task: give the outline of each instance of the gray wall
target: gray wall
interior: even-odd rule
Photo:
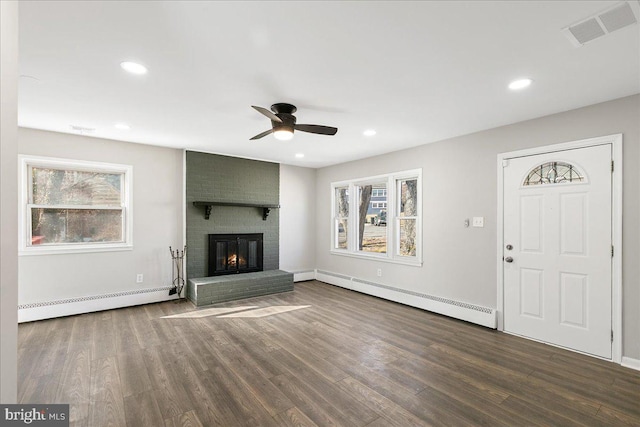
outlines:
[[[2,69],[0,87],[1,114],[0,119],[0,174],[0,203],[2,208],[0,215],[0,343],[0,403],[16,403],[17,395],[17,303],[18,299],[17,218],[18,203],[17,182],[17,111],[18,89],[18,2],[9,2],[1,1],[0,6],[0,68]]]
[[[314,242],[316,227],[316,170],[307,168],[285,165],[280,165],[280,202],[281,206],[280,213],[280,268],[290,272],[314,270],[315,266],[316,247]]]
[[[497,304],[496,241],[497,195],[497,154],[537,146],[542,146],[623,132],[624,167],[623,250],[623,356],[640,359],[640,223],[639,215],[640,195],[640,95],[616,100],[401,151],[320,169],[317,173],[317,200],[316,267],[401,288],[495,308]],[[405,170],[423,168],[423,267],[416,267],[384,263],[330,254],[331,199],[330,182]],[[485,228],[464,228],[463,220],[474,216],[484,216]],[[376,268],[383,269],[383,278],[376,277]]]
[[[210,201],[279,204],[279,164],[190,151],[186,151],[186,235],[188,251],[187,262],[187,278],[207,277],[208,241],[208,234],[239,233],[263,233],[264,270],[279,269],[279,209],[273,209],[265,222],[262,218],[262,212],[259,208],[237,207],[213,207],[209,221],[204,219],[204,207],[193,207],[193,201]]]
[[[182,245],[182,151],[173,149],[22,128],[19,128],[19,153],[33,155],[133,165],[133,249],[115,252],[21,256],[19,262],[20,285],[19,292],[19,304],[25,304],[128,291],[164,287],[171,285],[171,260],[168,248]],[[144,283],[135,283],[138,272],[144,275]]]

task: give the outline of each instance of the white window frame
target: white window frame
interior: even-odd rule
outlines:
[[[132,198],[133,174],[133,166],[126,165],[36,156],[20,155],[19,160],[20,182],[20,200],[18,224],[19,239],[19,248],[18,252],[19,256],[34,255],[103,252],[129,250],[133,249],[133,202]],[[31,204],[31,176],[30,171],[32,167],[91,172],[123,174],[121,205],[123,213],[123,241],[99,243],[95,242],[64,243],[47,245],[31,245],[31,209],[40,206]],[[55,208],[78,208],[78,206],[59,206]],[[98,205],[91,208],[100,208]]]
[[[331,183],[331,217],[332,231],[330,253],[337,255],[415,266],[422,266],[422,169],[410,170]],[[386,228],[387,236],[387,252],[383,254],[367,252],[358,250],[358,219],[359,195],[357,191],[357,186],[381,184],[386,183],[387,195],[387,224]],[[416,256],[404,256],[399,254],[400,236],[398,204],[399,190],[399,181],[412,178],[417,179],[417,192],[418,198],[416,224]],[[336,203],[335,196],[337,188],[349,187],[349,208],[347,249],[339,249],[334,247],[337,237],[335,224],[336,220]]]

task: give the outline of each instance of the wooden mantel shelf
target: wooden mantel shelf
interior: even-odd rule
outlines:
[[[222,206],[245,207],[250,207],[261,208],[263,211],[263,220],[266,220],[269,214],[271,209],[280,208],[280,205],[275,204],[257,203],[230,202],[204,201],[194,201],[193,205],[197,207],[204,206],[205,208],[205,218],[207,221],[210,217],[212,206]]]

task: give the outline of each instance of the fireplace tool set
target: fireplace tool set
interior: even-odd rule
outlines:
[[[184,257],[187,251],[187,247],[185,245],[182,251],[176,249],[174,251],[170,245],[169,249],[171,254],[172,260],[172,286],[169,291],[169,295],[178,294],[178,302],[183,299],[182,294],[185,285],[184,274]]]

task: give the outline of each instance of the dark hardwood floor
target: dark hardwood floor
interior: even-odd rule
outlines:
[[[234,311],[230,317],[217,317],[212,310],[196,311],[191,304],[168,302],[23,324],[19,328],[19,400],[23,403],[71,403],[71,425],[80,426],[366,426],[597,426],[640,425],[640,372],[610,363],[314,281],[296,284],[293,292],[219,305],[215,307],[271,307],[270,311]],[[203,317],[172,317],[190,311]]]

